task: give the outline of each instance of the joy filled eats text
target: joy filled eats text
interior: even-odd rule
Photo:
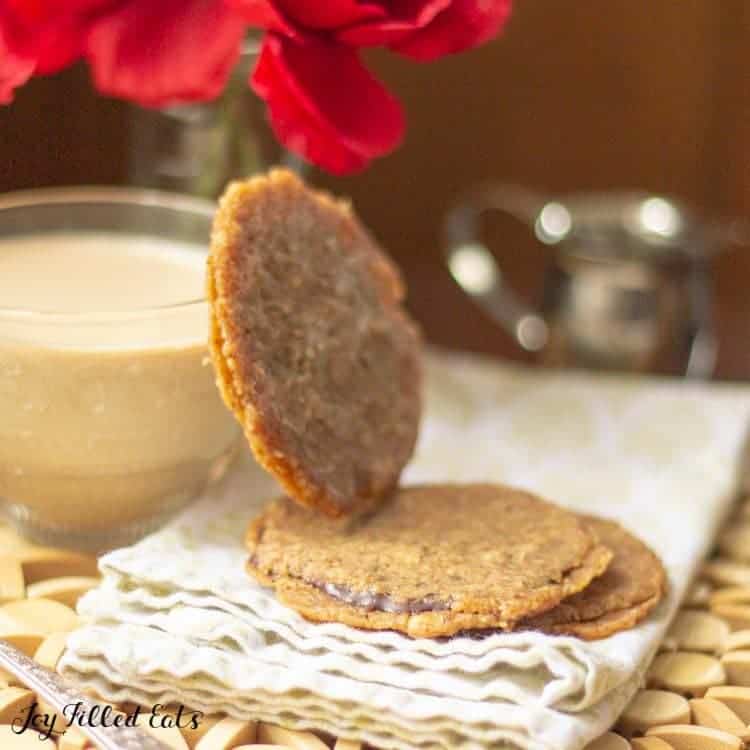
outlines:
[[[42,711],[38,703],[34,702],[12,721],[12,731],[18,735],[30,730],[38,732],[45,739],[64,733],[69,727],[138,727],[146,724],[154,728],[197,729],[203,716],[203,712],[186,709],[182,704],[168,708],[165,704],[155,704],[149,710],[137,705],[131,713],[125,714],[109,705],[89,704],[78,702],[66,705],[60,713]]]

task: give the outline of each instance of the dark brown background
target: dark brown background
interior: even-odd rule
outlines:
[[[337,191],[351,193],[362,215],[403,265],[410,283],[412,307],[435,343],[516,356],[515,346],[454,289],[439,261],[439,219],[461,188],[489,177],[520,182],[541,190],[560,192],[594,188],[637,187],[673,194],[692,202],[707,215],[750,214],[750,5],[744,0],[574,0],[517,0],[515,14],[501,39],[477,51],[428,65],[417,65],[394,56],[376,55],[372,63],[404,101],[411,120],[407,142],[400,151],[353,179],[320,178]],[[55,78],[37,80],[20,92],[14,105],[0,111],[0,189],[71,183],[123,182],[126,172],[128,113],[126,105],[96,97],[89,88],[85,69],[75,69]],[[750,378],[750,257],[746,248],[724,256],[717,265],[718,315],[722,339],[720,373],[723,377]],[[516,228],[502,224],[495,228],[496,248],[510,274],[529,296],[539,287],[545,255]]]

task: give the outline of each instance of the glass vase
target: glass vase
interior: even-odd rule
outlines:
[[[156,188],[208,198],[216,198],[229,180],[249,176],[278,162],[302,172],[302,162],[280,148],[275,140],[266,120],[264,104],[249,87],[248,79],[258,54],[258,40],[248,39],[237,64],[221,96],[212,102],[180,105],[159,109],[132,108],[129,181],[133,185]]]

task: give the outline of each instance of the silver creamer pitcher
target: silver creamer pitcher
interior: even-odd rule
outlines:
[[[741,231],[739,223],[704,224],[683,204],[667,197],[631,192],[610,192],[572,195],[548,200],[518,186],[495,184],[476,191],[451,210],[445,222],[445,255],[448,269],[456,283],[528,351],[538,352],[542,362],[551,365],[710,377],[716,361],[716,343],[712,322],[710,260],[715,251]],[[523,301],[506,282],[496,259],[481,240],[481,221],[488,211],[501,211],[528,225],[537,239],[553,250],[543,286],[542,300],[538,310]]]

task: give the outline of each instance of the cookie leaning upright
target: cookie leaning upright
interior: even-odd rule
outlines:
[[[288,170],[273,170],[267,175],[231,184],[222,197],[212,233],[207,285],[211,311],[211,353],[221,394],[241,424],[258,462],[271,472],[294,500],[334,517],[371,507],[397,485],[400,474],[415,448],[421,410],[420,336],[401,304],[406,291],[396,267],[357,220],[349,205],[310,189]]]

